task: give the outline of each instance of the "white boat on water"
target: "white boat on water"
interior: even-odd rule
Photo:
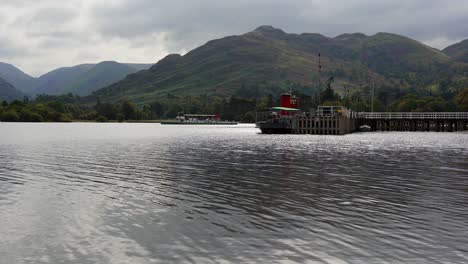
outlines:
[[[365,132],[370,131],[371,131],[371,127],[367,125],[364,125],[359,127],[359,131]]]
[[[214,115],[206,114],[187,114],[179,113],[175,120],[172,120],[162,121],[161,124],[168,125],[237,125],[238,123],[234,121],[221,121],[218,114]]]

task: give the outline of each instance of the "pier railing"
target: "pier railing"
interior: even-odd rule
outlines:
[[[361,112],[357,113],[354,113],[357,118],[362,119],[433,119],[431,120],[438,119],[451,119],[468,120],[468,112]]]

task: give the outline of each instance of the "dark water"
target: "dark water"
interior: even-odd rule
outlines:
[[[196,126],[192,127],[161,126],[157,124],[12,124],[0,123],[0,263],[347,263],[468,263],[468,133],[368,133],[343,136],[276,136],[260,135],[253,126],[225,127]]]

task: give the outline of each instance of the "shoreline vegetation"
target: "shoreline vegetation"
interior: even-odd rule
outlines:
[[[162,119],[158,119],[154,120],[127,120],[123,121],[115,120],[108,120],[104,122],[102,122],[95,120],[72,120],[71,123],[160,123],[170,119],[160,120]]]
[[[101,102],[98,97],[94,104],[90,103],[90,99],[71,94],[57,96],[43,95],[38,96],[33,100],[29,100],[26,96],[23,101],[16,100],[9,103],[5,101],[0,103],[0,121],[5,122],[117,122],[140,123],[158,123],[165,120],[173,120],[179,112],[192,113],[220,113],[222,118],[226,120],[235,120],[239,122],[250,123],[254,123],[255,119],[255,111],[257,104],[257,100],[252,100],[232,97],[227,99],[222,99],[217,97],[204,99],[200,96],[176,96],[170,95],[159,102],[157,101],[147,104],[138,104],[130,100],[112,103],[108,102]]]
[[[129,100],[124,100],[120,102],[101,102],[100,98],[81,97],[76,95],[70,94],[56,96],[46,95],[39,95],[33,101],[26,97],[21,101],[17,100],[8,103],[4,101],[0,103],[0,121],[5,122],[103,122],[158,123],[164,120],[174,119],[179,112],[192,113],[219,113],[223,120],[233,120],[244,123],[254,123],[256,111],[266,109],[280,104],[275,98],[279,98],[280,91],[275,95],[268,95],[260,97],[246,98],[235,96],[224,98],[213,96],[200,96],[186,95],[180,96],[168,94],[159,100],[145,104],[139,104]],[[443,96],[418,96],[413,93],[406,93],[390,101],[386,93],[378,94],[373,100],[375,112],[447,112],[468,111],[468,87],[456,93],[447,94]],[[317,106],[319,101],[323,105],[341,105],[356,111],[371,111],[371,105],[372,99],[366,93],[356,93],[343,97],[337,93],[329,86],[321,92],[309,95],[292,90],[300,99],[300,108],[304,111],[309,111]],[[91,99],[96,99],[94,104],[90,103]]]

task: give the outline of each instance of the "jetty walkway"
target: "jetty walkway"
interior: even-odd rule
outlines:
[[[355,112],[342,107],[330,107],[320,106],[317,112],[299,114],[292,118],[292,134],[299,134],[343,135],[358,131],[364,127],[371,131],[426,131],[443,132],[468,131],[468,112]]]
[[[468,112],[360,112],[351,114],[350,118],[356,120],[358,126],[368,125],[373,131],[429,131],[446,132],[463,131],[468,130]]]

